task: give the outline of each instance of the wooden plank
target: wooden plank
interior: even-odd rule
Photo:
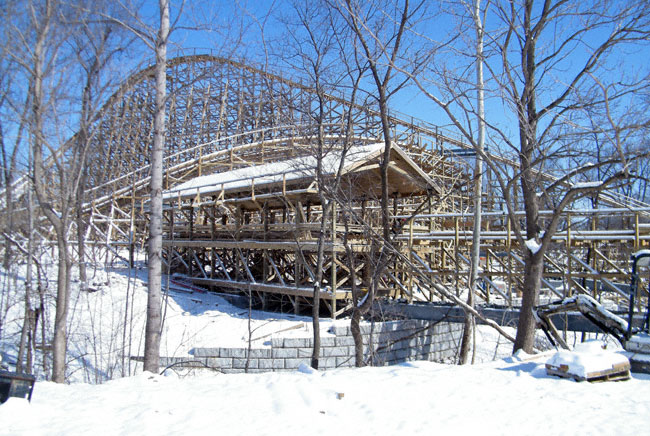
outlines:
[[[304,251],[316,252],[318,248],[317,242],[313,241],[300,241],[299,245],[294,241],[270,241],[248,240],[235,241],[231,240],[198,240],[180,239],[174,238],[173,240],[167,239],[163,240],[163,247],[211,248],[242,249],[248,249],[293,251],[299,248]],[[345,253],[345,247],[340,243],[325,242],[325,250]],[[368,245],[354,244],[351,247],[354,252],[365,252],[369,251]]]
[[[224,287],[234,289],[241,291],[249,288],[256,291],[269,293],[286,295],[298,297],[313,298],[313,288],[308,287],[283,286],[278,284],[258,283],[253,283],[236,281],[232,281],[220,279],[190,278],[193,283],[210,286]],[[323,300],[330,300],[335,297],[338,300],[345,300],[351,298],[351,292],[340,290],[334,295],[326,293],[322,293],[320,298]]]
[[[610,368],[585,374],[585,377],[570,373],[567,365],[563,365],[555,366],[548,364],[545,365],[547,374],[560,377],[573,379],[577,381],[602,382],[607,381],[622,381],[630,379],[630,362],[622,362],[614,365]]]

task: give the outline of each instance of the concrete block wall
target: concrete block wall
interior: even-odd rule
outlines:
[[[390,365],[411,360],[425,360],[441,362],[451,361],[455,358],[462,333],[462,324],[454,323],[443,323],[433,324],[429,321],[415,320],[400,320],[384,322],[366,323],[361,324],[361,332],[364,339],[364,352],[366,361],[372,361],[375,366]],[[196,348],[192,350],[193,357],[169,357],[161,358],[161,366],[166,367],[173,364],[184,367],[208,367],[218,369],[225,373],[245,373],[248,359],[248,373],[295,370],[302,363],[310,365],[313,341],[312,337],[301,337],[283,336],[279,334],[271,337],[269,348],[252,348],[249,353],[248,348]],[[354,366],[354,341],[348,324],[332,326],[327,333],[321,336],[321,348],[319,369],[323,370]]]

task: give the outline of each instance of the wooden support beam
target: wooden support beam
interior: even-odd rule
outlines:
[[[251,283],[243,281],[234,281],[219,279],[209,279],[192,277],[188,279],[194,283],[202,285],[219,287],[237,290],[246,289],[249,285],[252,290],[274,294],[278,294],[294,296],[300,296],[306,298],[313,298],[313,289],[309,287],[282,286],[277,284]],[[337,300],[345,300],[351,298],[349,291],[339,291],[335,296]],[[322,295],[320,299],[329,300],[332,298],[328,295]]]

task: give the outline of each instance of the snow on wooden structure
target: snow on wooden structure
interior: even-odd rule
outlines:
[[[568,209],[561,214],[563,224],[553,237],[553,246],[545,255],[545,269],[542,279],[542,298],[547,302],[580,294],[592,296],[611,309],[625,311],[629,305],[630,257],[635,250],[650,246],[650,225],[646,216],[650,212],[650,208],[609,207],[597,209]],[[420,213],[412,222],[413,231],[396,237],[403,242],[410,241],[417,247],[427,245],[426,262],[428,275],[437,277],[448,286],[462,292],[469,275],[469,257],[472,241],[472,213],[464,212]],[[517,307],[520,300],[523,279],[524,253],[529,247],[520,247],[505,211],[484,211],[481,236],[481,261],[479,298],[485,302]],[[637,287],[636,311],[641,312],[648,302],[648,273],[644,272],[645,281]],[[539,213],[542,221],[551,218],[553,211],[542,209]],[[515,218],[523,217],[523,212],[514,212]]]
[[[166,226],[163,245],[168,249],[168,261],[174,271],[185,273],[196,283],[223,289],[255,292],[263,302],[288,302],[299,312],[301,304],[311,304],[315,277],[315,255],[322,216],[316,167],[317,159],[312,153],[269,164],[241,168],[196,177],[164,193]],[[376,206],[380,195],[381,180],[379,168],[384,149],[384,143],[358,144],[347,150],[341,169],[341,187],[334,195],[338,204],[349,208],[349,213],[361,213],[363,223],[375,223],[375,228],[368,228],[358,223],[347,230],[349,253],[342,241],[343,228],[342,214],[333,207],[330,219],[331,225],[324,241],[326,254],[321,297],[334,317],[347,309],[350,301],[350,264],[345,258],[353,253],[358,276],[365,282],[371,272],[367,257],[369,232],[378,233],[379,212]],[[393,143],[388,166],[388,189],[391,194],[394,213],[410,212],[415,204],[430,201],[441,201],[443,188],[420,168],[401,147]],[[332,148],[322,156],[322,188],[326,189],[337,172],[342,158],[342,149]],[[411,299],[412,291],[404,284],[405,274],[389,272],[383,279],[383,294]],[[309,153],[314,148],[304,147]]]
[[[167,192],[167,215],[170,240],[183,239],[185,245],[170,256],[171,267],[190,273],[194,280],[241,280],[261,291],[279,288],[292,297],[294,306],[305,302],[302,289],[310,284],[309,270],[295,267],[298,244],[309,264],[321,212],[309,156],[319,131],[326,150],[336,150],[346,140],[359,149],[373,150],[354,167],[356,158],[351,154],[348,169],[351,175],[367,174],[342,187],[341,192],[350,192],[354,210],[377,229],[377,193],[376,148],[382,140],[381,123],[375,108],[355,104],[338,95],[325,95],[322,124],[316,127],[312,111],[320,100],[312,88],[247,64],[206,54],[197,54],[169,59],[164,185]],[[391,180],[391,221],[407,220],[404,226],[395,226],[395,241],[404,257],[389,267],[383,285],[386,294],[429,301],[439,299],[434,287],[441,286],[461,294],[468,286],[472,215],[471,186],[472,148],[444,128],[391,111],[389,121],[394,140],[398,145],[389,169]],[[153,100],[153,66],[132,74],[114,95],[109,98],[93,126],[93,142],[88,159],[89,186],[84,193],[87,243],[121,256],[121,247],[144,247],[148,232],[149,163]],[[630,198],[605,192],[599,194],[600,209],[573,209],[564,213],[552,247],[545,255],[543,298],[553,299],[586,293],[603,302],[623,309],[629,303],[629,259],[632,252],[650,248],[650,206]],[[520,247],[501,204],[497,188],[487,173],[485,178],[479,301],[518,306],[526,247]],[[335,289],[332,307],[344,292],[348,275],[341,246],[331,242],[326,269],[330,290]],[[634,300],[638,312],[648,304],[647,276],[644,272]],[[360,228],[353,226],[355,250],[360,253],[369,246]],[[334,211],[336,224],[329,230],[333,242],[341,238],[340,208]],[[501,165],[516,167],[516,161],[490,153],[487,157]],[[425,197],[427,202],[412,219],[411,215]],[[268,258],[268,250],[290,254]],[[51,237],[50,229],[44,228],[35,233]],[[221,248],[210,246],[212,239],[221,241]],[[326,160],[337,161],[335,153],[325,156]],[[15,208],[17,214],[24,214],[24,208]],[[542,220],[551,212],[541,211]],[[304,166],[304,175],[295,169]],[[515,211],[515,219],[524,217]],[[17,196],[26,189],[16,189]]]
[[[190,199],[196,204],[200,203],[202,198],[211,198],[216,196],[222,199],[222,204],[237,204],[244,209],[258,209],[261,202],[269,202],[274,206],[285,206],[285,198],[295,198],[305,203],[317,203],[316,170],[317,158],[313,153],[294,158],[261,165],[249,166],[218,173],[196,177],[165,192],[164,199],[171,204],[175,199],[184,200]],[[346,150],[342,172],[345,184],[343,190],[348,191],[357,197],[380,198],[379,161],[384,149],[384,143],[376,143],[368,145],[359,145]],[[391,160],[388,166],[389,176],[389,192],[400,197],[435,191],[439,196],[440,188],[399,146],[394,145],[391,150]],[[322,156],[323,175],[328,179],[332,178],[337,171],[343,155],[341,149],[333,149]]]
[[[558,351],[545,364],[547,374],[572,379],[576,381],[588,381],[592,382],[603,381],[622,381],[630,379],[630,363],[627,357],[621,353],[614,352],[603,348],[601,343],[594,341],[589,341],[577,345],[573,351],[565,350]]]

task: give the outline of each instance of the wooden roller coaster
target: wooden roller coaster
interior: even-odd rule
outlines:
[[[313,152],[318,130],[310,114],[317,97],[313,90],[299,83],[235,61],[202,54],[172,58],[168,67],[167,137],[164,164],[165,198],[164,248],[169,272],[183,274],[198,284],[221,290],[254,292],[264,304],[288,305],[297,311],[312,303],[316,244],[322,212],[314,170]],[[396,256],[381,279],[380,294],[413,301],[444,301],[436,286],[443,286],[460,297],[467,287],[472,218],[471,183],[472,154],[468,146],[452,134],[430,124],[392,113],[390,119],[394,140],[389,171],[394,243],[401,256]],[[132,75],[107,102],[96,121],[84,210],[88,220],[88,243],[120,254],[125,247],[135,250],[144,246],[147,230],[149,161],[154,103],[152,66]],[[351,277],[368,275],[369,240],[379,233],[378,145],[382,140],[379,118],[371,105],[349,103],[343,96],[328,95],[326,121],[321,125],[328,157],[334,160],[346,142],[359,154],[347,160],[338,206],[333,209],[326,239],[326,255],[321,296],[333,318],[349,308]],[[545,262],[543,297],[549,299],[586,293],[615,309],[629,305],[629,261],[631,253],[650,246],[650,206],[610,194],[601,198],[602,209],[568,209]],[[518,305],[523,272],[522,249],[513,235],[488,174],[483,194],[485,208],[481,247],[481,299],[488,304]],[[643,308],[647,303],[647,286],[639,286],[634,303]],[[355,275],[350,272],[347,256],[355,256]],[[343,122],[349,114],[354,121],[351,132]],[[516,164],[498,155],[490,157],[504,164]]]

